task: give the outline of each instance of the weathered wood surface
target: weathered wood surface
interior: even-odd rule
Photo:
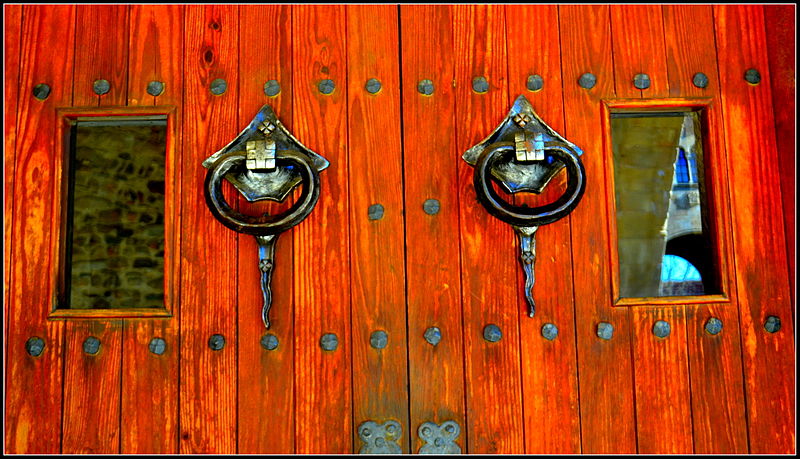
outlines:
[[[4,182],[4,224],[3,291],[8,292],[10,287],[11,257],[13,241],[11,237],[12,232],[14,193],[14,175],[15,161],[17,110],[19,88],[22,9],[22,5],[4,5],[4,25],[5,29],[4,54],[4,75],[5,79],[4,92],[4,100],[6,108],[4,112],[4,158],[3,169],[7,178]],[[4,317],[8,317],[9,302],[4,296],[3,307]],[[3,328],[6,337],[8,331],[6,322]]]

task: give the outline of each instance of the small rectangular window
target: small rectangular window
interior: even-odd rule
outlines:
[[[713,166],[706,163],[703,148],[700,111],[652,112],[611,112],[611,137],[613,157],[620,298],[635,298],[710,295],[722,293],[709,217],[704,168]]]

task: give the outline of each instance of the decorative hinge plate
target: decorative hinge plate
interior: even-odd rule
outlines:
[[[382,424],[378,424],[373,421],[367,421],[361,424],[357,430],[359,437],[365,444],[360,450],[358,454],[402,454],[402,449],[397,442],[402,436],[402,428],[399,422],[393,420],[389,420]]]
[[[461,454],[461,447],[455,442],[460,433],[460,426],[454,421],[445,421],[440,425],[430,422],[426,422],[420,425],[418,432],[419,437],[427,443],[419,449],[419,454]]]

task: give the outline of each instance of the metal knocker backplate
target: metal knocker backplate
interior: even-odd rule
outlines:
[[[320,190],[319,173],[330,165],[326,159],[304,146],[285,129],[269,106],[265,105],[245,129],[230,143],[204,161],[203,166],[208,168],[204,188],[206,202],[212,214],[222,224],[235,231],[254,236],[259,246],[259,269],[261,273],[261,285],[263,297],[262,320],[266,328],[270,328],[269,311],[271,304],[271,275],[274,265],[275,242],[280,234],[298,224],[309,215],[318,201]],[[282,202],[294,188],[302,184],[303,188],[299,197],[287,211],[276,215],[265,214],[258,216],[245,215],[232,208],[224,198],[221,181],[224,177],[249,201],[270,200]]]
[[[536,307],[531,293],[534,283],[535,240],[534,235],[539,226],[555,222],[568,214],[578,205],[586,186],[585,170],[579,158],[583,151],[562,137],[540,119],[524,96],[519,96],[505,119],[487,138],[464,153],[463,159],[475,168],[473,178],[477,198],[490,214],[512,226],[519,237],[521,253],[520,258],[526,277],[525,293],[529,308],[529,315],[533,317]],[[539,207],[518,206],[505,201],[493,187],[492,181],[509,193],[528,192],[541,193],[554,176],[563,168],[567,168],[567,184],[565,192],[553,202]]]

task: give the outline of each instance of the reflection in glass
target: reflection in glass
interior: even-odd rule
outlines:
[[[66,303],[59,306],[76,309],[99,308],[164,307],[164,228],[166,119],[151,120],[111,120],[77,121],[71,129],[70,148],[65,177],[68,181],[65,265],[63,295]]]
[[[699,117],[697,112],[648,113],[614,113],[611,120],[617,219],[620,284],[620,297],[627,298],[698,295],[719,293],[716,270],[713,259],[714,253],[707,223],[703,156]]]

